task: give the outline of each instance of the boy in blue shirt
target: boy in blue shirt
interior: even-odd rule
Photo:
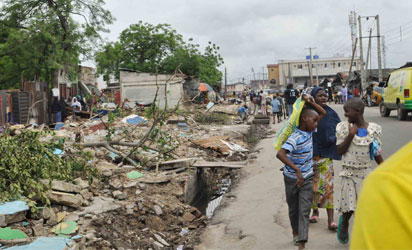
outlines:
[[[283,169],[286,197],[289,213],[289,217],[292,229],[294,243],[301,249],[304,249],[308,238],[309,215],[312,204],[313,188],[312,178],[314,174],[313,169],[313,164],[312,160],[313,154],[312,133],[316,130],[319,120],[326,115],[326,111],[319,105],[315,103],[314,98],[304,94],[303,99],[311,107],[306,107],[301,111],[299,126],[289,137],[277,154],[277,158],[282,161],[285,165]]]
[[[248,108],[246,104],[242,106],[238,109],[238,114],[242,121],[243,123],[247,118]]]

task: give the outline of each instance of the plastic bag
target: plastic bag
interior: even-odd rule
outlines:
[[[288,120],[280,130],[276,133],[274,146],[276,150],[280,150],[283,145],[289,137],[299,125],[299,121],[300,115],[305,104],[305,100],[304,102],[301,98],[298,98],[293,105],[293,111],[291,115]]]

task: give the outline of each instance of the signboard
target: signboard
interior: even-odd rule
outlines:
[[[317,55],[315,55],[311,58],[315,59],[319,59],[319,56]],[[306,56],[306,59],[309,60],[310,60],[310,55]]]

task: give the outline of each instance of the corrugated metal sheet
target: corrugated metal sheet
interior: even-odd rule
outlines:
[[[28,92],[15,92],[13,93],[12,94],[12,100],[13,110],[12,112],[14,120],[15,123],[24,124],[28,123],[29,118],[29,114],[30,96]]]
[[[30,102],[29,107],[32,107],[32,110],[30,110],[30,115],[29,119],[33,119],[37,124],[44,124],[49,122],[49,116],[48,112],[49,100],[48,92],[47,83],[41,82],[25,82],[22,84],[24,92],[28,92],[30,96]]]

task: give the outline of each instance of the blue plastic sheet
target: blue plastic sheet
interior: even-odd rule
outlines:
[[[55,130],[59,130],[64,127],[65,124],[63,123],[56,123],[54,129]]]
[[[130,118],[126,120],[128,124],[135,125],[137,125],[145,123],[146,121],[145,119],[139,116],[137,116],[133,118]]]

